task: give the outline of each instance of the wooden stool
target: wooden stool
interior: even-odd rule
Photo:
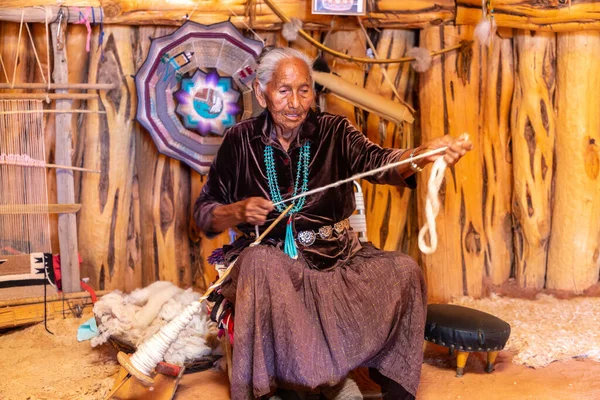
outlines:
[[[457,377],[463,376],[464,370],[470,352],[487,352],[487,364],[485,371],[489,373],[493,371],[494,363],[498,352],[503,349],[510,335],[510,325],[504,321],[490,314],[462,306],[443,304],[428,304],[425,332],[425,340],[449,348],[450,354],[457,353]]]

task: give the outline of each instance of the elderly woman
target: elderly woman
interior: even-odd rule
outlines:
[[[421,269],[410,257],[399,252],[384,252],[359,241],[347,222],[355,207],[352,183],[294,201],[292,210],[258,247],[247,247],[254,239],[255,226],[261,226],[261,232],[283,212],[287,205],[273,205],[280,200],[439,147],[450,146],[443,156],[451,166],[472,147],[469,141],[442,137],[417,148],[407,150],[383,148],[371,142],[345,118],[312,110],[315,97],[313,86],[311,61],[304,54],[289,48],[275,48],[261,54],[254,87],[258,102],[268,110],[256,118],[240,122],[227,132],[209,173],[207,182],[195,206],[194,217],[199,228],[211,236],[234,226],[245,235],[224,252],[227,264],[237,259],[229,279],[222,287],[222,294],[235,305],[235,334],[231,391],[233,400],[256,398],[272,393],[275,388],[309,389],[334,387],[345,379],[350,371],[360,366],[369,367],[371,374],[382,387],[385,399],[409,399],[415,397],[420,377],[426,306],[426,289]],[[373,183],[415,187],[414,173],[437,158],[433,156],[369,177]]]

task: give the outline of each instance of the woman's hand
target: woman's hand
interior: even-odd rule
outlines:
[[[448,147],[448,149],[443,153],[436,154],[422,159],[427,163],[433,162],[443,155],[446,162],[449,166],[456,164],[466,153],[472,149],[473,145],[467,134],[463,134],[457,140],[448,135],[431,140],[421,147],[419,153],[423,153],[443,147]]]
[[[237,203],[238,207],[236,214],[236,216],[239,220],[253,225],[257,225],[261,226],[265,224],[268,214],[272,211],[274,207],[272,202],[260,197],[251,197]]]

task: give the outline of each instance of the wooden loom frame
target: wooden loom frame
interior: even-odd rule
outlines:
[[[91,93],[69,93],[68,90],[109,90],[116,87],[110,84],[69,83],[66,47],[59,48],[58,41],[59,22],[49,24],[50,35],[48,45],[52,47],[54,62],[52,73],[54,82],[42,83],[0,83],[0,89],[41,89],[54,90],[54,93],[0,93],[0,99],[50,99],[55,101],[56,106],[55,110],[43,110],[56,113],[56,129],[55,152],[57,192],[58,204],[47,204],[46,211],[50,214],[58,214],[58,231],[60,251],[62,291],[66,294],[82,293],[79,267],[79,257],[77,237],[76,213],[81,209],[81,204],[75,204],[74,178],[73,171],[96,172],[77,168],[72,166],[70,155],[73,149],[72,143],[71,114],[80,110],[71,110],[71,101],[77,99],[92,99],[97,98],[97,94]],[[26,304],[29,298],[23,298],[15,300],[21,304]],[[27,214],[27,205],[22,207]]]

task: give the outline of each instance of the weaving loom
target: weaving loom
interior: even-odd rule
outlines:
[[[27,297],[41,293],[41,289],[46,282],[54,284],[52,265],[50,233],[50,223],[46,176],[44,131],[42,102],[38,100],[1,100],[0,105],[0,294],[0,299]],[[56,293],[53,287],[50,293]]]

